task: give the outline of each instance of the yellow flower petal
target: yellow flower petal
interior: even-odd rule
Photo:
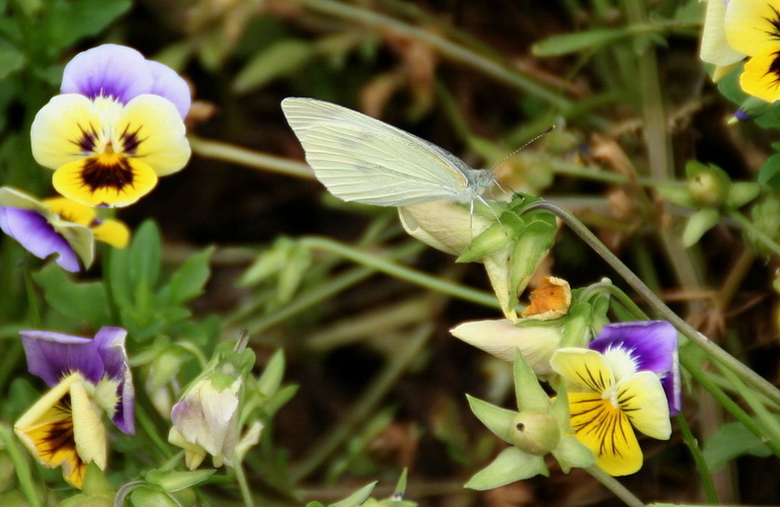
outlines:
[[[597,459],[597,465],[608,474],[615,476],[629,475],[638,471],[642,467],[643,456],[635,435],[627,416],[619,409],[613,407],[610,401],[602,399],[598,393],[568,393],[571,416],[571,423],[578,439],[593,452]]]
[[[596,351],[582,348],[563,348],[556,351],[551,360],[551,367],[568,382],[581,389],[597,393],[603,393],[614,384],[614,377],[612,371],[607,365],[602,355]]]
[[[126,206],[132,204],[152,190],[157,182],[157,176],[150,166],[144,162],[116,154],[100,155],[78,160],[65,165],[55,171],[52,181],[55,188],[59,193],[72,200],[90,206]]]
[[[743,72],[740,76],[740,87],[747,93],[760,99],[770,103],[780,99],[780,44],[776,43],[772,44],[767,44],[751,58],[745,63]]]
[[[97,240],[104,242],[116,248],[125,248],[129,242],[130,236],[130,229],[122,222],[111,219],[105,219],[98,225],[92,228],[92,230]]]
[[[726,41],[725,21],[726,11],[726,3],[722,0],[708,0],[707,7],[702,34],[700,56],[703,61],[721,66],[727,66],[736,62],[744,58],[745,54],[735,50]]]
[[[62,166],[76,161],[91,153],[90,142],[101,135],[108,126],[104,124],[103,117],[93,103],[87,97],[77,94],[65,94],[56,96],[38,112],[31,127],[31,145],[34,158],[42,166],[52,169],[57,169]],[[120,103],[113,106],[121,108]]]
[[[142,95],[133,99],[126,105],[122,115],[118,119],[115,129],[122,138],[123,152],[127,155],[143,159],[159,176],[167,175],[178,171],[184,167],[188,161],[191,153],[189,144],[185,136],[186,130],[180,115],[174,105],[167,100],[155,95]]]
[[[669,439],[671,434],[671,425],[667,398],[660,380],[655,373],[648,371],[642,371],[618,383],[616,396],[618,405],[622,411],[626,414],[634,428],[646,435],[656,439],[665,440]]]
[[[63,197],[57,197],[53,198],[45,199],[42,201],[47,205],[64,220],[87,226],[90,226],[95,219],[97,214],[93,208],[73,201]]]
[[[81,489],[87,464],[79,457],[76,446],[71,406],[70,390],[73,385],[83,380],[80,374],[74,373],[55,386],[35,403],[14,425],[14,430],[18,437],[40,464],[50,468],[63,467],[63,475],[67,482]]]
[[[81,460],[86,463],[95,462],[101,470],[105,469],[107,462],[107,436],[105,427],[102,422],[103,411],[99,407],[91,398],[87,392],[83,381],[72,384],[70,391],[73,423],[73,434],[77,452]]]
[[[755,55],[765,44],[775,42],[780,34],[778,27],[780,23],[780,0],[730,0],[726,8],[725,21],[726,41],[734,50],[750,56]]]

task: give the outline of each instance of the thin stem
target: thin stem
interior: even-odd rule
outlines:
[[[630,507],[645,507],[645,504],[613,477],[607,474],[596,466],[583,469],[601,483],[605,487],[611,491],[617,497]]]
[[[39,305],[38,296],[35,289],[35,286],[33,281],[29,264],[30,260],[30,256],[26,255],[23,267],[23,274],[25,287],[30,311],[32,315],[33,328],[42,328],[42,320]]]
[[[780,390],[745,365],[740,362],[691,326],[670,309],[619,259],[589,230],[578,220],[566,210],[548,201],[541,201],[528,206],[526,212],[536,209],[542,209],[552,212],[558,217],[618,272],[661,317],[667,320],[694,343],[708,353],[712,359],[722,364],[741,378],[747,383],[766,396],[780,407]]]
[[[412,332],[405,342],[405,347],[392,356],[390,360],[365,391],[345,420],[333,429],[315,449],[309,452],[307,456],[291,474],[294,482],[298,482],[314,471],[324,463],[328,456],[353,434],[356,426],[375,410],[377,405],[405,371],[418,357],[432,333],[433,326],[429,323],[425,323]]]
[[[10,429],[4,424],[0,424],[0,441],[12,462],[19,482],[19,486],[27,501],[31,507],[40,507],[42,505],[37,493],[30,469],[27,462],[19,451],[19,450]]]
[[[240,487],[241,493],[244,503],[245,507],[254,507],[254,505],[251,493],[246,477],[243,467],[243,464],[239,462],[236,467],[233,468]]]
[[[678,414],[675,419],[680,429],[685,443],[690,451],[700,475],[702,484],[709,503],[716,504],[720,503],[717,491],[714,484],[710,471],[697,440],[694,435],[683,414]]]
[[[113,506],[116,507],[122,507],[126,498],[132,491],[134,489],[139,486],[145,485],[145,481],[131,481],[121,486],[117,492],[116,497],[115,495]]]
[[[728,215],[743,228],[745,232],[749,233],[754,239],[762,244],[769,249],[776,255],[780,255],[780,245],[777,243],[762,230],[754,225],[754,224],[738,211],[732,210],[727,213]]]
[[[258,152],[219,141],[210,140],[192,135],[188,136],[193,153],[204,158],[214,159],[246,166],[256,169],[268,170],[282,174],[309,179],[314,179],[314,175],[309,166],[305,163]]]
[[[444,57],[475,69],[500,82],[544,100],[559,110],[566,110],[573,104],[556,92],[549,91],[545,86],[504,62],[494,60],[471,49],[462,46],[438,35],[432,31],[417,28],[396,19],[348,4],[332,0],[301,0],[301,3],[311,10],[380,29],[384,32],[389,30],[433,47]]]
[[[427,288],[434,291],[485,306],[493,308],[500,308],[494,294],[476,290],[435,277],[430,275],[395,263],[386,259],[353,248],[328,238],[322,237],[305,237],[299,242],[309,248],[321,250],[336,254],[364,266],[370,267],[396,278]]]

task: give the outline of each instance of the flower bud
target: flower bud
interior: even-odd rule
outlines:
[[[512,421],[509,432],[512,443],[522,451],[539,456],[543,456],[558,447],[562,435],[557,422],[551,415],[544,413],[539,413],[523,411],[517,414]]]

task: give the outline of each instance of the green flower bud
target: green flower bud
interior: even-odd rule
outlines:
[[[721,169],[712,165],[705,165],[695,161],[689,161],[686,167],[686,172],[688,176],[688,188],[695,201],[704,206],[720,207],[725,201],[731,185],[731,181],[728,175]]]
[[[521,450],[532,455],[542,456],[557,448],[562,436],[557,422],[552,416],[546,413],[540,413],[525,411],[521,411],[513,419],[509,430],[512,443]]]

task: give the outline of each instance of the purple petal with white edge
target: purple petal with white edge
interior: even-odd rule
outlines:
[[[611,348],[620,348],[626,350],[636,362],[638,371],[647,370],[652,371],[659,375],[669,403],[670,415],[675,415],[681,411],[681,389],[680,372],[677,353],[678,341],[678,335],[676,329],[668,321],[639,321],[610,324],[604,326],[596,339],[587,346],[591,349],[603,353]]]
[[[46,258],[52,254],[58,254],[56,263],[66,270],[72,272],[76,272],[81,270],[78,256],[64,237],[56,231],[46,218],[36,211],[9,207],[0,207],[0,226],[5,233],[17,241],[26,249],[34,255],[42,259]]]
[[[167,99],[173,103],[178,111],[182,119],[186,118],[191,104],[191,95],[189,86],[185,80],[169,67],[161,63],[149,60],[147,63],[152,74],[154,81],[152,88],[151,93]]]
[[[60,93],[74,93],[84,95],[91,99],[102,96],[114,98],[124,104],[139,95],[151,92],[154,80],[146,61],[142,54],[129,47],[112,44],[105,44],[77,54],[64,68]]]
[[[103,363],[92,339],[45,331],[29,330],[20,332],[28,366],[28,371],[44,380],[45,383],[51,387],[59,383],[61,379],[75,372],[80,372],[85,379],[96,385],[102,377],[104,372]]]
[[[127,333],[125,329],[118,327],[102,327],[96,334],[94,339],[97,350],[103,362],[106,377],[120,381],[118,388],[119,401],[112,419],[119,429],[127,434],[135,434],[134,413],[134,389],[131,369],[128,366],[128,360],[125,348],[125,340]]]

